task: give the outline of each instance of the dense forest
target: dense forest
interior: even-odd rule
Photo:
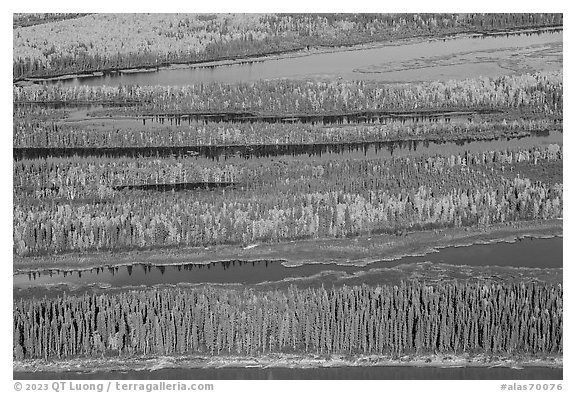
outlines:
[[[76,251],[122,250],[221,244],[248,244],[252,242],[350,236],[380,232],[397,233],[407,230],[466,226],[562,217],[562,147],[555,145],[502,151],[366,160],[346,158],[315,160],[305,163],[294,160],[237,160],[221,162],[195,155],[175,155],[171,157],[106,157],[102,148],[199,146],[277,144],[423,139],[477,139],[516,136],[562,129],[563,91],[562,71],[541,73],[452,81],[392,85],[362,82],[267,81],[232,84],[209,83],[177,87],[64,87],[56,85],[14,87],[14,139],[16,148],[43,147],[38,158],[19,158],[14,164],[14,250],[19,256],[46,255]],[[338,125],[188,121],[175,117],[167,125],[163,117],[133,119],[130,126],[95,120],[87,126],[66,121],[67,108],[40,107],[32,102],[61,102],[72,105],[87,102],[132,104],[100,110],[122,116],[211,111],[252,111],[258,113],[306,113],[386,110],[398,112],[488,108],[502,113],[453,119],[450,115],[438,122],[425,117],[371,124]],[[49,148],[94,147],[87,157],[51,157]]]
[[[540,284],[450,283],[434,286],[413,282],[399,286],[353,287],[306,289],[258,292],[250,289],[230,289],[207,287],[196,289],[161,289],[108,294],[20,300],[15,302],[13,323],[14,359],[47,359],[102,355],[117,356],[187,354],[243,354],[252,355],[264,353],[375,354],[394,356],[409,354],[447,353],[534,354],[563,354],[563,290],[561,284],[544,286]]]
[[[440,36],[465,32],[493,32],[518,29],[563,26],[563,14],[524,14],[249,14],[190,14],[94,14],[81,17],[67,15],[43,16],[43,19],[51,19],[55,22],[39,24],[38,17],[22,15],[16,16],[14,23],[26,26],[16,27],[13,32],[13,76],[15,80],[28,77],[46,77],[59,75],[143,67],[154,67],[177,63],[189,63],[260,55],[305,49],[314,46],[336,46],[395,40],[404,38]]]
[[[204,83],[182,86],[86,86],[64,87],[60,85],[36,85],[24,87],[13,86],[13,102],[62,102],[72,104],[76,102],[104,103],[111,102],[133,104],[107,110],[107,113],[130,115],[139,114],[187,114],[201,112],[251,112],[260,114],[341,113],[364,111],[417,112],[434,110],[487,108],[494,109],[522,109],[543,115],[563,113],[563,73],[559,71],[486,78],[482,77],[471,79],[402,84],[391,84],[360,81],[348,82],[342,81],[320,82],[289,80],[278,80],[231,84],[213,83]]]
[[[207,159],[174,158],[170,159],[140,159],[92,158],[23,160],[14,163],[14,251],[20,255],[52,254],[70,251],[111,250],[173,246],[204,246],[210,244],[232,244],[307,238],[351,236],[364,233],[395,232],[407,229],[480,225],[521,220],[546,219],[562,217],[563,205],[562,178],[562,150],[557,144],[528,150],[471,153],[445,156],[430,156],[367,160],[333,160],[304,163],[291,160],[262,163],[249,161],[223,165]],[[213,191],[158,192],[154,191],[120,190],[124,186],[146,184],[219,183],[233,186]]]

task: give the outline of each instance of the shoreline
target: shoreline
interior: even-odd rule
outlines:
[[[563,236],[563,219],[547,220],[519,222],[492,225],[488,227],[449,228],[433,230],[410,232],[402,236],[383,234],[341,239],[312,239],[275,243],[253,244],[242,247],[238,245],[226,245],[203,248],[197,247],[158,250],[69,254],[59,256],[37,257],[21,257],[13,256],[13,275],[44,271],[54,271],[69,272],[89,270],[98,267],[119,267],[137,264],[147,264],[155,266],[174,266],[188,264],[208,264],[236,260],[251,262],[273,261],[282,263],[284,267],[296,267],[308,264],[331,264],[364,267],[375,262],[392,261],[411,256],[425,256],[444,248],[469,246],[477,244],[491,244],[503,242],[513,242],[525,238],[550,238]]]
[[[12,80],[15,85],[23,82],[40,83],[63,81],[79,78],[85,78],[100,77],[112,74],[128,74],[147,73],[167,70],[186,69],[211,68],[242,64],[249,64],[267,61],[294,58],[306,57],[320,54],[340,52],[346,52],[380,48],[384,47],[408,45],[425,42],[451,39],[468,38],[497,37],[505,35],[514,35],[545,32],[563,32],[563,26],[545,26],[541,27],[523,28],[508,30],[453,32],[438,36],[422,35],[417,35],[390,41],[379,41],[338,45],[320,45],[310,46],[310,49],[296,48],[261,54],[248,55],[244,57],[235,57],[212,60],[154,65],[155,66],[139,66],[117,69],[106,69],[74,74],[67,73],[48,77],[25,77]]]
[[[534,367],[563,368],[563,355],[534,356],[530,355],[512,355],[508,356],[484,354],[474,355],[466,354],[442,354],[393,356],[381,355],[320,355],[298,354],[270,354],[251,356],[223,355],[205,356],[199,355],[181,356],[143,356],[129,357],[83,358],[50,361],[40,360],[13,361],[13,372],[61,372],[65,371],[86,372],[140,371],[153,371],[165,369],[193,369],[244,368],[300,368],[367,367],[417,367],[450,368],[478,367],[487,368],[499,367],[516,369]]]

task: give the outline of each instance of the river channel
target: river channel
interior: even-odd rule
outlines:
[[[296,283],[297,279],[315,277],[315,283],[334,283],[335,278],[355,277],[359,273],[368,271],[372,273],[361,277],[362,282],[382,283],[382,275],[400,274],[399,279],[406,278],[416,270],[420,275],[429,271],[432,276],[452,270],[452,266],[460,266],[469,268],[492,267],[492,273],[503,270],[498,268],[520,268],[559,269],[563,268],[563,237],[544,239],[530,238],[510,243],[479,244],[463,247],[450,247],[422,256],[410,256],[391,261],[374,262],[366,267],[350,265],[324,264],[306,264],[295,267],[286,267],[279,261],[248,262],[239,260],[216,262],[208,264],[187,264],[162,266],[147,264],[136,264],[127,266],[94,268],[86,270],[69,271],[49,270],[15,274],[13,278],[14,290],[63,284],[69,286],[103,285],[118,288],[129,286],[142,286],[213,283],[218,284],[243,284],[247,285],[286,280]],[[513,270],[507,274],[518,275]]]
[[[400,45],[381,44],[370,47],[336,48],[329,51],[313,49],[277,58],[265,58],[260,61],[245,61],[223,66],[179,66],[151,72],[117,72],[95,77],[74,78],[55,82],[70,86],[89,85],[93,86],[144,85],[184,85],[193,83],[210,82],[237,83],[266,79],[294,78],[299,79],[315,79],[370,80],[394,82],[459,79],[482,76],[491,77],[540,70],[562,70],[563,31],[547,32],[486,36],[458,36],[453,38],[426,40],[412,40]]]
[[[128,379],[149,380],[264,380],[272,379],[289,380],[345,379],[354,380],[505,380],[561,380],[563,376],[563,368],[532,367],[520,369],[501,367],[468,367],[452,368],[389,366],[384,367],[376,366],[374,367],[359,367],[293,368],[205,368],[183,369],[167,369],[123,372],[113,371],[86,373],[81,373],[72,371],[62,372],[37,372],[33,373],[17,372],[13,375],[14,379],[37,379],[42,380],[63,379],[124,380]]]

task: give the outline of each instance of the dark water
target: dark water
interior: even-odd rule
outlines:
[[[434,123],[443,122],[450,122],[454,119],[468,119],[476,115],[488,115],[502,113],[502,110],[488,108],[467,110],[445,109],[433,109],[417,111],[370,110],[340,113],[262,114],[255,112],[190,112],[164,113],[152,112],[134,117],[111,117],[110,108],[123,108],[142,105],[138,102],[112,102],[100,101],[96,102],[82,101],[67,102],[63,101],[17,101],[12,103],[15,111],[24,108],[45,108],[68,111],[67,122],[91,122],[103,120],[116,125],[122,125],[141,128],[151,124],[163,124],[173,126],[188,126],[195,122],[199,122],[203,124],[224,122],[233,124],[246,123],[266,123],[270,124],[299,123],[318,125],[375,124],[387,124],[391,122]]]
[[[153,123],[168,124],[172,126],[189,125],[193,122],[201,122],[205,124],[209,122],[220,123],[225,122],[233,124],[244,123],[266,123],[270,124],[293,123],[300,123],[318,125],[386,124],[393,122],[431,123],[450,122],[455,118],[471,118],[475,115],[488,115],[502,113],[502,110],[480,109],[478,110],[459,111],[447,110],[437,110],[401,112],[375,110],[336,114],[309,114],[287,115],[283,114],[263,115],[255,113],[241,112],[219,113],[167,113],[153,114],[140,118],[142,126],[145,126],[147,121]],[[135,126],[141,125],[138,121]]]
[[[392,82],[400,82],[420,80],[436,80],[511,74],[516,63],[508,64],[509,59],[522,62],[520,68],[561,68],[561,63],[556,60],[540,63],[542,56],[530,56],[534,51],[554,49],[562,55],[563,32],[543,33],[506,35],[476,38],[465,37],[356,50],[336,50],[330,53],[315,53],[309,52],[299,57],[271,59],[265,61],[217,67],[162,69],[156,72],[107,74],[101,77],[84,77],[57,82],[69,86],[92,85],[101,85],[112,86],[133,84],[144,85],[184,85],[193,83],[210,82],[236,83],[267,79],[290,78],[304,78],[356,80],[376,80]],[[422,59],[429,59],[423,66]]]
[[[228,182],[197,182],[193,183],[166,183],[152,184],[130,185],[112,187],[116,190],[133,190],[156,191],[163,192],[176,191],[213,190],[238,186],[240,184]]]
[[[301,369],[297,368],[227,368],[195,369],[165,369],[150,371],[109,372],[80,373],[72,372],[40,372],[34,373],[14,372],[12,377],[16,380],[38,379],[42,380],[61,379],[83,379],[106,380],[110,379],[121,380],[129,379],[146,380],[278,380],[339,380],[343,379],[354,380],[563,380],[563,368],[553,368],[533,367],[521,369],[502,368],[498,367],[490,368],[471,367],[463,368],[447,368],[395,366],[393,367],[345,367]]]
[[[327,271],[352,274],[370,269],[390,268],[402,265],[428,262],[452,265],[545,268],[563,268],[563,238],[556,237],[548,239],[525,239],[511,243],[501,243],[445,248],[436,253],[415,257],[406,257],[393,261],[374,262],[367,267],[351,266],[343,266],[332,264],[307,264],[297,267],[284,267],[280,261],[273,262],[269,261],[257,262],[234,261],[218,262],[205,265],[189,264],[173,266],[156,266],[148,264],[138,264],[113,268],[103,267],[89,270],[69,272],[51,271],[15,274],[13,278],[13,289],[26,289],[38,286],[64,283],[84,286],[97,283],[104,283],[116,287],[135,285],[147,285],[190,283],[194,284],[205,283],[228,283],[255,284],[270,281],[278,281],[290,278],[308,277]]]
[[[368,159],[410,156],[458,154],[467,151],[473,153],[477,152],[524,148],[531,148],[536,145],[563,144],[563,133],[558,131],[551,131],[521,138],[501,138],[493,140],[460,140],[447,142],[439,141],[400,141],[382,142],[315,144],[224,146],[147,147],[113,148],[13,148],[13,160],[44,158],[44,157],[85,157],[94,156],[117,157],[163,157],[182,156],[212,159],[218,161],[236,158],[247,159],[276,157],[301,159],[310,158],[343,159],[353,159],[357,158]]]

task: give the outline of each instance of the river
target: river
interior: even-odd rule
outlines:
[[[338,279],[342,283],[351,283],[346,277],[357,279],[367,283],[383,283],[391,278],[403,279],[413,275],[415,271],[420,274],[428,270],[431,276],[438,275],[438,269],[434,270],[430,265],[421,265],[428,262],[435,266],[440,265],[443,275],[448,269],[453,277],[462,268],[452,269],[446,265],[465,267],[484,267],[558,269],[563,267],[563,237],[544,239],[530,238],[510,243],[481,244],[463,247],[450,247],[442,249],[438,252],[421,256],[409,256],[393,261],[384,261],[372,263],[368,267],[330,264],[306,264],[295,267],[287,267],[277,261],[250,262],[234,261],[217,262],[205,265],[189,264],[170,266],[155,266],[148,264],[137,264],[128,266],[95,268],[87,270],[69,271],[50,270],[31,273],[18,273],[13,276],[13,285],[15,290],[31,289],[42,286],[50,286],[62,284],[76,287],[94,285],[119,288],[127,286],[151,286],[165,284],[195,284],[206,283],[229,284],[256,284],[266,282],[276,282],[289,279],[294,283],[296,278],[314,277],[315,285],[335,283]],[[478,270],[476,274],[485,274],[485,270]],[[360,272],[368,273],[358,278]],[[491,273],[496,273],[498,269],[493,268]]]
[[[206,368],[184,369],[168,369],[137,371],[119,372],[112,371],[87,373],[80,373],[71,371],[57,372],[37,372],[33,373],[19,372],[13,372],[13,379],[34,379],[42,380],[63,379],[124,380],[128,379],[147,380],[275,380],[335,380],[339,379],[358,380],[559,380],[563,379],[563,368],[530,367],[521,369],[498,367],[489,368],[485,367],[441,368],[437,367],[374,366],[372,367],[361,367],[299,368]]]
[[[103,76],[75,78],[56,82],[66,86],[95,85],[113,86],[130,84],[145,85],[182,85],[204,82],[216,82],[231,83],[280,78],[312,79],[373,80],[391,82],[458,79],[481,76],[491,77],[522,72],[532,72],[540,69],[551,70],[562,70],[563,32],[558,31],[523,34],[472,37],[468,36],[431,40],[413,40],[401,45],[376,45],[372,47],[336,48],[329,52],[314,50],[302,52],[283,57],[216,67],[186,66],[163,69],[153,72],[126,72],[110,73]]]

